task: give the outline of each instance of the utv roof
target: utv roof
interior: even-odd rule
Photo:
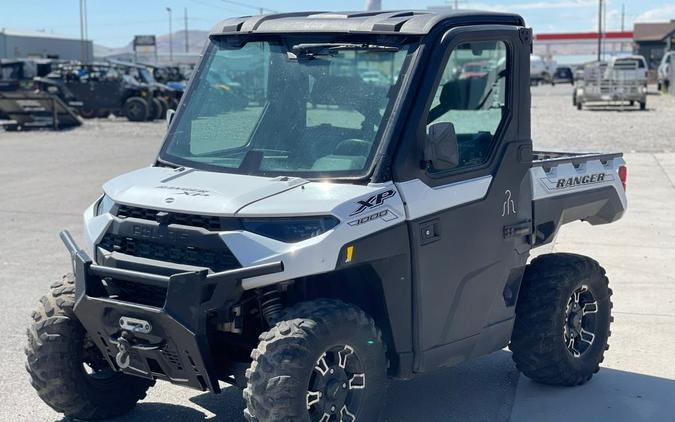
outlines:
[[[106,61],[106,64],[117,66],[127,67],[134,68],[147,68],[148,66],[144,64],[119,60],[110,59]]]
[[[479,24],[498,24],[524,26],[525,22],[522,17],[516,14],[465,10],[453,10],[445,12],[440,12],[428,10],[402,10],[404,11],[344,12],[303,12],[272,14],[231,18],[225,20],[216,25],[212,31],[211,35],[224,35],[258,33],[319,33],[323,32],[344,33],[367,33],[424,35],[429,33],[435,26],[442,22],[456,25]]]

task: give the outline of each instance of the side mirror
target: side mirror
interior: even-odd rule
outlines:
[[[457,138],[453,124],[448,122],[440,122],[429,125],[426,144],[424,148],[424,159],[428,166],[438,171],[447,170],[456,167],[459,163],[459,151]]]
[[[169,126],[173,118],[176,111],[173,109],[168,109],[166,115],[166,121],[167,127]]]

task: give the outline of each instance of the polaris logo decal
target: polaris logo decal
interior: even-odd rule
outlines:
[[[356,202],[359,206],[355,211],[349,215],[352,216],[359,214],[365,211],[379,206],[383,204],[385,200],[396,195],[396,190],[390,189],[372,196],[365,200],[361,200]]]
[[[206,190],[190,188],[169,186],[165,185],[160,185],[155,187],[158,189],[165,189],[173,191],[175,195],[183,195],[193,197],[206,197],[210,196],[210,192]],[[170,201],[169,203],[174,201]]]
[[[556,190],[560,190],[582,186],[600,183],[615,180],[611,174],[603,173],[596,173],[579,176],[560,178],[554,181],[544,178],[542,181],[548,190],[552,191]]]
[[[348,222],[348,226],[357,226],[371,222],[380,219],[386,222],[393,220],[398,218],[394,213],[386,209],[360,218],[359,219]]]

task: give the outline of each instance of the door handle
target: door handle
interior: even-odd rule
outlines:
[[[420,244],[424,245],[440,240],[441,232],[440,224],[440,220],[437,218],[420,224]]]

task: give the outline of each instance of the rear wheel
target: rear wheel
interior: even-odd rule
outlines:
[[[97,110],[96,117],[101,118],[106,118],[110,115],[111,111],[106,109],[102,109],[98,111]]]
[[[91,119],[97,117],[97,112],[99,112],[95,109],[89,108],[81,108],[79,111],[80,116],[85,119]]]
[[[160,118],[162,111],[162,106],[160,102],[157,98],[151,98],[148,102],[149,106],[149,110],[147,120],[150,121],[155,120]]]
[[[583,103],[577,99],[576,102],[577,111],[578,110],[582,110],[583,108]]]
[[[165,119],[166,117],[167,112],[169,108],[169,103],[166,99],[162,98],[157,98],[161,108],[160,109],[159,119]]]
[[[611,290],[604,270],[596,261],[583,256],[571,254],[551,254],[541,256],[533,260],[525,272],[516,309],[516,320],[510,345],[517,368],[530,379],[546,384],[571,386],[586,383],[599,369],[599,365],[603,360],[610,332],[611,314]]]
[[[246,373],[247,386],[244,392],[247,407],[244,412],[249,421],[334,421],[377,420],[386,387],[386,366],[385,348],[380,332],[370,317],[357,307],[335,300],[319,300],[300,304],[287,312],[285,318],[260,337],[260,344],[251,354],[253,361]]]
[[[123,108],[123,115],[130,121],[144,121],[148,119],[149,111],[149,106],[147,102],[142,98],[138,97],[130,97],[125,101]]]
[[[642,111],[646,110],[646,102],[640,102],[640,110],[644,110]]]
[[[144,398],[148,388],[153,385],[154,381],[122,374],[112,370],[73,313],[75,298],[74,276],[69,273],[59,282],[53,284],[49,294],[42,298],[37,309],[33,314],[33,322],[28,331],[28,343],[25,350],[27,357],[26,368],[30,376],[31,383],[42,400],[55,410],[68,416],[84,420],[97,420],[123,415],[133,408],[138,401]]]

